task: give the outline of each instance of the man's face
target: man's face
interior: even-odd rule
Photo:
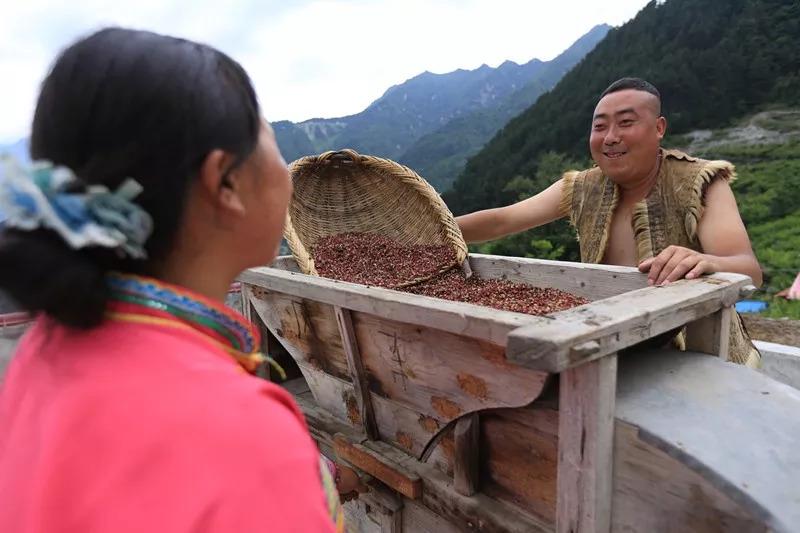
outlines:
[[[620,185],[631,184],[645,178],[654,167],[660,144],[666,129],[666,120],[659,115],[659,102],[655,96],[644,91],[628,89],[606,95],[598,103],[595,109],[590,138],[590,149],[592,157],[605,175]]]

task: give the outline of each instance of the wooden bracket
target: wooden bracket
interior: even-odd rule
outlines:
[[[366,373],[365,373],[358,346],[350,310],[334,306],[335,313],[339,330],[347,360],[350,374],[354,387],[355,395],[365,433],[370,440],[379,440],[379,434],[369,391]]]
[[[701,318],[687,325],[686,336],[686,349],[718,356],[725,361],[729,360],[729,345],[731,324],[733,317],[733,306],[727,306],[710,315]]]
[[[471,496],[476,493],[479,487],[479,453],[480,421],[478,413],[471,413],[458,420],[454,430],[455,451],[454,456],[454,487],[458,493],[467,496]]]

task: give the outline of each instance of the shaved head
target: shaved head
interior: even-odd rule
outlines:
[[[628,90],[640,91],[648,94],[649,97],[646,98],[647,106],[654,114],[657,117],[661,116],[661,97],[660,93],[656,87],[644,79],[632,77],[625,77],[614,82],[600,95],[600,101],[607,95],[621,91]]]

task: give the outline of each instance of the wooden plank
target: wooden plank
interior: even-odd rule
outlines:
[[[362,497],[356,500],[353,500],[343,504],[344,518],[347,533],[381,533],[379,522],[379,518],[374,516],[379,510],[371,507],[366,498]]]
[[[347,358],[348,364],[363,427],[368,439],[377,440],[379,436],[372,404],[369,392],[367,378],[363,366],[350,310],[334,307],[335,314],[345,354]]]
[[[419,475],[406,469],[400,464],[357,443],[351,442],[344,436],[340,434],[333,437],[334,449],[337,456],[386,484],[394,490],[411,499],[418,499],[422,492],[422,482]]]
[[[480,418],[478,413],[473,413],[460,419],[456,423],[454,433],[455,456],[454,461],[454,483],[455,489],[460,495],[471,496],[476,493],[479,487],[480,435]]]
[[[610,297],[647,287],[647,275],[640,272],[634,267],[592,264],[475,254],[470,254],[470,262],[473,273],[480,277],[490,279],[506,279],[513,282],[524,283],[540,287],[549,287],[559,289],[588,299],[593,301]]]
[[[688,324],[686,331],[686,351],[694,351],[718,356],[724,361],[729,360],[729,350],[730,332],[733,310],[733,306],[727,306],[712,314]]]
[[[542,408],[536,402],[529,407],[518,409],[504,409],[481,413],[481,463],[482,467],[481,492],[519,505],[550,523],[555,524],[556,504],[558,448],[558,410]]]
[[[610,531],[612,498],[613,434],[616,386],[617,356],[611,355],[602,359],[588,363],[566,371],[560,375],[559,422],[559,450],[558,463],[556,532],[561,533],[605,533]]]
[[[260,267],[245,271],[239,276],[240,281],[263,289],[378,316],[400,322],[422,326],[481,339],[503,346],[510,331],[525,325],[549,323],[549,319],[493,309],[475,305],[410,294],[391,290],[341,282],[268,267]]]
[[[373,393],[406,406],[419,413],[438,421],[442,427],[466,413],[491,408],[520,406],[529,404],[537,398],[547,382],[548,374],[509,364],[506,360],[503,347],[464,336],[398,322],[362,313],[353,313],[353,321],[363,364],[369,379],[369,386]]]
[[[249,291],[250,304],[272,334],[286,349],[297,363],[316,368],[343,379],[350,379],[349,368],[333,307],[328,305],[294,296],[265,290],[251,285]]]
[[[556,373],[615,352],[674,329],[733,304],[738,300],[740,288],[750,283],[749,278],[739,274],[719,273],[694,280],[683,280],[664,286],[641,289],[554,314],[549,325],[532,325],[510,332],[507,342],[507,355],[508,359],[533,369]]]
[[[378,514],[378,523],[381,533],[402,533],[403,529],[405,500],[400,495],[377,482],[371,482],[369,485],[369,492],[363,494],[359,496],[359,500],[368,504],[372,512]]]
[[[461,533],[465,530],[457,528],[452,522],[447,520],[442,516],[437,515],[427,508],[415,502],[407,501],[403,511],[403,524],[406,533],[419,533],[423,532],[440,533]]]
[[[341,379],[358,381],[362,389],[348,394],[347,417],[354,424],[363,424],[366,403],[363,399],[368,392],[372,393],[372,411],[375,411],[375,396],[379,396],[407,407],[428,419],[440,428],[464,414],[481,409],[527,405],[536,399],[546,384],[548,374],[507,363],[503,346],[465,336],[398,322],[363,313],[349,312],[354,337],[350,339],[349,326],[341,325],[334,306],[312,302],[292,296],[255,288],[252,301],[259,315],[301,368],[321,405],[339,414],[342,397],[331,396],[329,404],[315,388],[320,381],[310,374],[331,375]],[[353,378],[347,353],[348,348],[357,349],[363,373],[360,379]],[[407,428],[399,427],[390,436],[400,442],[407,442],[406,448],[412,450]],[[414,429],[420,425],[413,422]]]

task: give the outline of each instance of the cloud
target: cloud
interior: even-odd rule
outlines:
[[[0,80],[4,80],[0,108],[0,143],[27,135],[39,84],[59,50],[77,38],[108,24],[152,30],[197,40],[216,46],[241,62],[253,78],[267,118],[300,120],[317,116],[339,116],[359,112],[388,88],[424,71],[446,72],[461,68],[475,68],[485,63],[495,66],[508,59],[523,63],[534,57],[551,59],[597,23],[619,24],[634,16],[647,0],[622,0],[600,3],[589,0],[564,0],[546,4],[525,0],[340,0],[282,1],[234,0],[224,3],[201,0],[143,0],[112,3],[102,0],[88,0],[66,4],[53,0],[30,0],[5,4],[0,22]]]

